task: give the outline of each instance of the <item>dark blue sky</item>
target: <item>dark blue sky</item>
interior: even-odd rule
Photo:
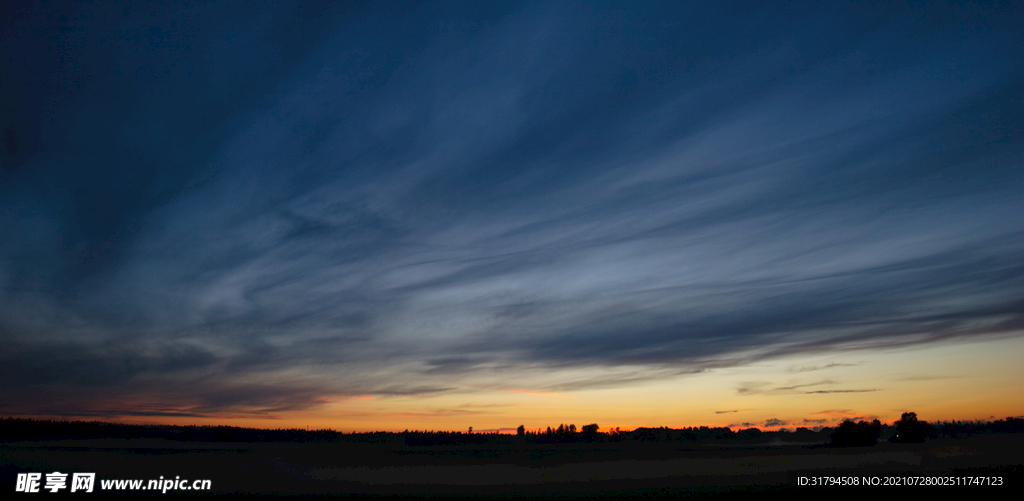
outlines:
[[[514,380],[546,393],[617,387],[650,377],[711,371],[791,354],[907,346],[1020,334],[1024,328],[1024,11],[1019,2],[878,7],[832,2],[645,2],[219,3],[97,5],[17,2],[3,6],[0,177],[0,414],[195,416],[313,409],[324,395],[412,395],[454,392],[492,380]],[[567,371],[603,369],[610,377],[566,377]],[[123,402],[171,402],[142,411]],[[614,371],[639,367],[633,380]]]

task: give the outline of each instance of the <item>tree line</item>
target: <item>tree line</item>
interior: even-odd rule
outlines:
[[[328,429],[266,429],[220,426],[137,425],[93,421],[64,421],[11,418],[0,418],[0,441],[107,438],[143,438],[190,442],[386,443],[422,446],[483,444],[555,444],[578,443],[653,442],[695,443],[724,442],[759,444],[776,441],[828,443],[837,447],[875,445],[880,439],[898,443],[912,443],[939,438],[962,438],[980,434],[1024,432],[1024,418],[1012,417],[995,421],[952,421],[929,423],[918,419],[916,413],[908,412],[891,425],[873,421],[845,421],[834,428],[826,427],[814,430],[802,427],[795,430],[763,431],[755,427],[734,431],[728,427],[640,428],[626,432],[616,427],[602,432],[596,422],[577,428],[575,424],[562,424],[544,429],[528,430],[521,424],[515,434],[481,433],[450,431],[357,432],[346,433]]]

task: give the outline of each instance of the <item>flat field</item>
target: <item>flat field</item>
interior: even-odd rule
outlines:
[[[1018,494],[1024,477],[1024,434],[934,440],[920,444],[879,444],[872,447],[832,448],[816,445],[787,444],[751,446],[657,443],[534,444],[513,446],[478,445],[413,447],[395,444],[326,444],[177,442],[151,439],[113,439],[22,441],[0,444],[1,490],[14,490],[17,473],[96,473],[96,492],[104,479],[165,479],[210,480],[210,491],[173,490],[166,492],[144,490],[131,493],[170,496],[212,495],[230,497],[266,496],[404,498],[623,498],[730,497],[766,493],[821,497],[839,489],[834,486],[799,485],[797,478],[850,477],[906,475],[962,477],[1000,477],[1001,486],[946,487],[975,490],[980,495],[996,498]],[[885,492],[893,486],[852,487],[864,494]],[[943,486],[902,487],[937,493]],[[103,491],[104,497],[128,492]],[[61,495],[89,496],[64,490]]]

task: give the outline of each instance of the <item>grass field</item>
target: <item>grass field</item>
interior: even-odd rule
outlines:
[[[535,497],[571,498],[744,496],[756,493],[825,494],[824,487],[796,486],[795,476],[831,476],[904,474],[931,475],[996,475],[1005,477],[1003,487],[970,487],[998,498],[1019,490],[1022,474],[1024,435],[984,435],[967,439],[939,439],[920,444],[881,443],[873,447],[830,448],[819,445],[727,446],[701,443],[684,447],[669,443],[534,444],[512,447],[481,445],[422,447],[374,444],[198,443],[140,439],[100,439],[9,442],[0,446],[4,490],[13,490],[17,473],[95,472],[98,491],[100,479],[210,479],[212,488],[207,492],[172,491],[160,495],[275,496],[465,497],[502,498]],[[884,487],[860,487],[881,492]]]

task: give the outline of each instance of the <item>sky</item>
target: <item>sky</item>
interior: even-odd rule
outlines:
[[[1024,414],[1024,120],[1024,8],[1020,2],[916,4],[867,8],[858,2],[368,2],[14,3],[3,6],[0,73],[0,416],[152,423],[380,430],[498,430],[595,423],[603,429],[648,426],[812,427],[853,419],[895,420],[912,410],[923,420],[994,419]]]

